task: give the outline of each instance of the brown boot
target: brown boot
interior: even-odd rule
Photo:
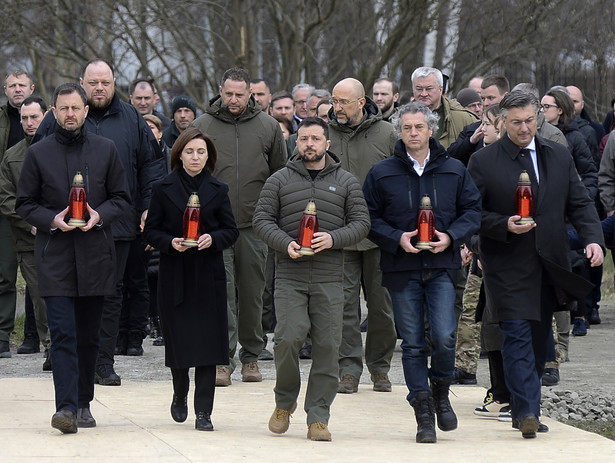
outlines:
[[[241,373],[243,382],[262,382],[262,375],[259,370],[258,363],[254,361],[242,365]]]

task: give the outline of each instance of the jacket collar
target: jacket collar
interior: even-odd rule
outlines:
[[[184,211],[187,205],[187,201],[183,187],[177,171],[174,171],[162,180],[163,189],[171,201],[180,211]],[[201,206],[201,208],[215,197],[217,190],[215,185],[209,180],[211,176],[208,174],[204,178],[197,192]],[[178,169],[183,167],[179,166]]]

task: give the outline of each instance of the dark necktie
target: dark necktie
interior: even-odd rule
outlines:
[[[520,150],[519,154],[519,158],[523,169],[527,171],[533,184],[538,185],[538,179],[535,173],[534,167],[529,149],[525,148]]]

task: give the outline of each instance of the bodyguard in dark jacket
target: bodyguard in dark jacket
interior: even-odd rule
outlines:
[[[369,238],[380,246],[383,283],[391,295],[396,326],[402,338],[402,363],[409,393],[407,399],[414,408],[418,427],[416,439],[419,443],[436,442],[434,406],[439,428],[446,432],[457,428],[457,418],[452,409],[448,396],[454,368],[456,319],[454,311],[455,291],[455,273],[461,264],[459,247],[478,230],[480,223],[480,194],[462,163],[449,157],[445,149],[432,137],[437,131],[438,116],[422,103],[414,102],[400,108],[396,125],[400,137],[393,156],[373,166],[366,178],[363,188],[372,223]],[[425,237],[429,242],[429,249],[416,248],[417,222],[420,202],[424,195],[429,195],[435,220],[433,237]],[[431,365],[428,369],[426,338],[424,322],[425,318],[430,322]]]
[[[83,126],[88,110],[85,91],[77,84],[64,84],[57,88],[54,95],[54,110],[58,123],[54,134],[30,146],[22,170],[17,190],[16,211],[37,230],[35,246],[39,293],[45,300],[52,343],[50,353],[52,361],[57,410],[52,419],[51,425],[64,433],[77,433],[77,427],[94,427],[96,423],[89,410],[94,390],[94,373],[99,344],[98,334],[103,306],[103,296],[111,294],[115,291],[115,251],[111,226],[130,206],[130,196],[123,168],[114,144],[108,139],[89,133]],[[84,179],[87,201],[88,221],[80,230],[66,223],[69,193],[74,176],[79,171]]]

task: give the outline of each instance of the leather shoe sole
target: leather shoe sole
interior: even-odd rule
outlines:
[[[51,421],[51,426],[56,429],[57,429],[63,433],[77,433],[77,419],[75,415],[72,411],[68,410],[60,410],[53,415]]]

